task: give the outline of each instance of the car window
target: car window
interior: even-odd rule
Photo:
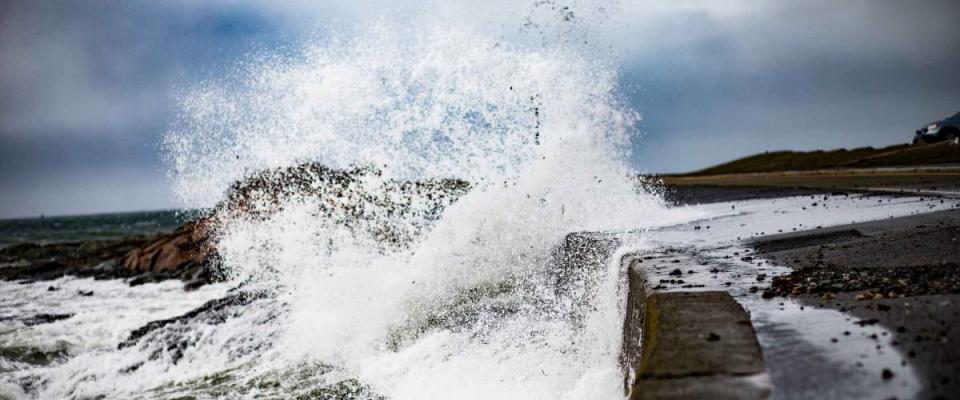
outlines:
[[[958,113],[954,115],[954,116],[950,118],[952,119],[960,119],[960,112],[958,112]]]

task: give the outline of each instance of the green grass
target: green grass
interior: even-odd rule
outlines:
[[[930,145],[896,145],[877,149],[871,147],[859,148],[850,150],[842,149],[827,151],[793,152],[788,151],[769,152],[746,157],[681,176],[699,176],[729,174],[817,170],[824,169],[874,167],[894,167],[928,165],[960,163],[960,146],[950,143],[939,143]]]

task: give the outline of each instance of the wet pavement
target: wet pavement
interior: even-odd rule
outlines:
[[[787,296],[808,307],[841,311],[850,316],[861,326],[881,326],[891,334],[870,338],[888,345],[907,356],[906,361],[916,372],[920,389],[915,398],[952,398],[960,390],[960,335],[960,303],[960,210],[953,209],[930,213],[836,227],[830,232],[849,232],[822,243],[811,244],[800,234],[779,235],[757,242],[753,245],[764,253],[762,257],[792,270],[789,274],[774,279],[772,289],[764,294],[775,300]],[[842,345],[842,339],[859,333],[836,330],[830,334],[838,339],[837,345]],[[852,360],[854,369],[871,367],[858,360]],[[883,366],[891,371],[897,366]]]
[[[959,311],[952,291],[950,263],[959,259],[954,235],[960,215],[956,200],[925,196],[896,196],[833,192],[749,201],[730,201],[700,205],[715,215],[705,220],[643,233],[646,240],[656,242],[661,252],[640,257],[660,290],[727,290],[749,311],[762,348],[775,398],[792,399],[844,398],[948,398],[957,391],[957,353],[951,345],[960,339],[950,327],[957,321]],[[863,272],[855,273],[826,274],[828,290],[809,294],[782,293],[763,297],[772,282],[803,268],[794,259],[822,268],[829,264],[834,268],[876,268],[876,276],[888,275],[892,269],[926,265],[927,270],[909,271],[891,284],[902,290],[892,293]],[[744,198],[743,189],[697,195],[716,200]],[[869,298],[870,286],[879,286],[876,294]],[[758,245],[758,239],[766,240],[768,247]]]

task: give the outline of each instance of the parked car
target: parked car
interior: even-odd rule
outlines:
[[[913,142],[915,144],[924,144],[937,142],[954,139],[960,137],[960,112],[951,117],[938,121],[927,124],[916,131],[916,135]]]

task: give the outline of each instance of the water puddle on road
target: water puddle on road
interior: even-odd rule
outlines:
[[[907,359],[893,344],[893,333],[881,326],[840,311],[821,307],[819,299],[761,298],[761,294],[773,277],[789,273],[789,268],[771,264],[745,245],[746,240],[771,234],[806,230],[949,209],[957,206],[957,201],[941,202],[915,197],[856,196],[800,197],[710,204],[696,207],[712,213],[712,218],[646,232],[649,246],[661,250],[643,253],[642,266],[660,290],[727,290],[748,310],[762,347],[775,399],[866,398],[914,398],[921,388],[916,372]]]

